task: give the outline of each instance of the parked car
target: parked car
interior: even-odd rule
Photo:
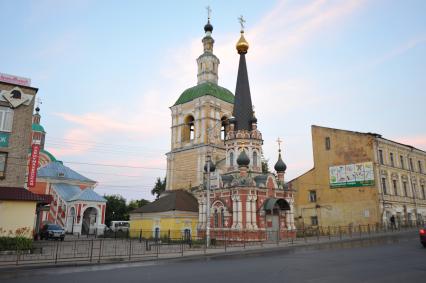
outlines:
[[[59,225],[53,224],[47,224],[43,226],[40,232],[40,238],[41,240],[46,239],[46,240],[51,239],[59,239],[62,241],[64,240],[65,236],[65,230],[61,227]]]
[[[125,232],[129,231],[130,226],[130,222],[128,221],[111,221],[110,230],[113,232]]]
[[[426,227],[423,228],[419,230],[420,241],[424,248],[425,247],[426,249]]]

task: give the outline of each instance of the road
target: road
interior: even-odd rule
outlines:
[[[113,264],[78,267],[62,267],[28,270],[2,271],[0,275],[0,282],[29,282],[34,283],[41,282],[45,283],[91,282],[121,283],[128,282],[201,282],[257,282],[397,282],[426,282],[426,251],[419,243],[416,232],[396,236],[390,236],[378,239],[370,239],[341,243],[315,245],[304,247],[294,247],[272,252],[261,252],[250,254],[206,257],[206,258],[170,260],[139,263]]]

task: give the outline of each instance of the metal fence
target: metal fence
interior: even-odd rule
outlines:
[[[83,262],[94,263],[120,261],[132,261],[154,259],[162,257],[175,257],[208,253],[221,250],[225,252],[254,248],[281,246],[312,242],[325,242],[333,240],[340,240],[354,238],[362,238],[381,233],[391,233],[398,231],[417,228],[421,223],[404,226],[392,227],[384,225],[363,225],[316,227],[309,227],[298,229],[290,233],[284,234],[279,231],[241,231],[237,233],[231,230],[211,230],[210,244],[207,245],[205,234],[201,231],[196,235],[190,235],[186,232],[170,230],[164,231],[155,235],[152,231],[132,230],[122,233],[114,233],[95,238],[95,236],[78,238],[74,236],[67,236],[65,241],[34,241],[32,250],[0,251],[0,266],[10,265],[53,264],[77,262]]]

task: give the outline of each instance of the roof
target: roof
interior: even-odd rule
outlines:
[[[45,131],[42,125],[35,123],[33,123],[32,126],[32,131],[41,132],[43,132],[44,134]]]
[[[37,177],[57,179],[72,180],[83,182],[96,183],[96,182],[80,174],[66,166],[61,163],[63,162],[57,161],[53,161],[39,168],[37,172]]]
[[[198,212],[198,203],[195,197],[191,193],[181,190],[176,190],[174,191],[167,191],[158,199],[153,202],[132,211],[132,213],[151,213],[156,212],[177,211],[181,211]]]
[[[231,91],[216,84],[210,82],[206,82],[187,89],[182,93],[174,105],[184,104],[202,96],[210,95],[229,103],[234,103],[234,96]]]
[[[50,203],[50,199],[45,195],[41,195],[35,194],[23,188],[13,187],[0,187],[0,200],[6,200],[27,201],[33,201],[41,203]]]
[[[49,157],[52,162],[55,161],[57,161],[55,157],[48,151],[44,149],[43,148],[40,152],[45,154]]]
[[[235,100],[233,112],[233,115],[235,118],[236,123],[235,128],[237,130],[252,130],[253,112],[249,82],[248,78],[246,62],[244,52],[240,56],[237,80],[235,95]]]
[[[62,183],[57,183],[55,184],[51,184],[53,185],[53,189],[58,193],[63,200],[68,201],[83,201],[102,202],[106,202],[106,199],[99,195],[92,189],[86,189],[82,190],[79,186]]]

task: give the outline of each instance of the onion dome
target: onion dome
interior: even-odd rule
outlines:
[[[211,32],[213,31],[213,27],[210,22],[210,21],[209,19],[207,23],[204,27],[204,30],[207,34],[207,32]]]
[[[249,166],[250,160],[245,151],[246,150],[242,150],[238,157],[236,161],[239,166],[246,166],[247,168],[248,164]]]
[[[276,172],[285,172],[287,167],[286,165],[283,161],[281,155],[281,150],[279,150],[279,155],[278,160],[275,165],[274,168]]]
[[[35,109],[36,112],[39,113],[40,109],[37,105],[37,107]]]
[[[214,172],[216,168],[214,163],[210,160],[209,162],[210,164],[210,172]],[[207,174],[207,168],[208,170],[207,166],[207,162],[204,167],[204,170]]]
[[[241,31],[241,35],[239,40],[238,41],[236,45],[236,48],[239,54],[246,54],[249,48],[249,45],[244,36],[244,31]]]

